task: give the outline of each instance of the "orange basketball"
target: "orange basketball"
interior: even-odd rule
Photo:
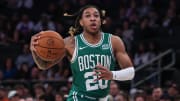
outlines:
[[[54,61],[58,59],[62,59],[64,57],[65,53],[65,46],[62,36],[58,33],[54,31],[50,31],[50,30],[48,31],[42,31],[40,32],[41,36],[40,34],[40,39],[38,39],[38,45],[35,46],[37,56],[38,56],[42,59],[48,61]]]

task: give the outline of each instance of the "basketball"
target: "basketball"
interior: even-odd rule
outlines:
[[[35,46],[37,56],[38,56],[42,59],[46,61],[54,61],[58,59],[62,59],[64,57],[65,53],[65,46],[64,41],[61,35],[58,33],[54,31],[50,31],[51,30],[47,31],[42,31],[40,32],[41,36],[40,34],[40,39],[38,39],[38,45]]]

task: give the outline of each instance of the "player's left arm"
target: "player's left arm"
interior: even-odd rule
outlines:
[[[122,69],[117,71],[109,71],[107,67],[104,67],[100,64],[99,63],[96,67],[99,69],[96,69],[96,72],[101,72],[97,74],[100,76],[99,77],[98,79],[114,80],[124,81],[125,80],[132,80],[134,78],[135,72],[133,65],[130,58],[127,53],[125,49],[124,43],[123,42],[120,38],[116,36],[112,36],[111,40],[112,44],[113,52],[116,59],[119,65]]]
[[[134,66],[133,65],[130,58],[127,53],[125,49],[125,46],[123,42],[120,38],[116,36],[112,36],[112,46],[114,55],[118,63],[121,68],[126,68]]]
[[[119,81],[128,80],[132,80],[134,78],[135,72],[133,65],[130,58],[127,53],[125,47],[125,46],[122,40],[117,36],[112,36],[112,44],[113,50],[115,57],[116,58],[119,65],[122,69],[117,71],[111,71],[113,75],[112,79],[115,80],[121,80]]]

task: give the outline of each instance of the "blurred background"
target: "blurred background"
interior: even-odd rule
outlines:
[[[58,32],[64,37],[69,36],[68,32],[69,28],[74,23],[74,19],[62,16],[65,13],[75,14],[82,6],[89,4],[93,4],[106,11],[106,15],[104,18],[106,22],[102,27],[103,31],[116,35],[122,38],[126,46],[126,49],[134,64],[136,69],[136,75],[133,81],[119,82],[113,80],[109,94],[113,101],[130,101],[128,100],[137,101],[180,101],[179,89],[180,81],[180,44],[180,0],[0,0],[0,101],[65,101],[72,83],[72,76],[69,63],[65,57],[62,62],[66,64],[59,63],[49,70],[43,71],[38,69],[32,58],[29,46],[31,36],[43,30],[53,30]],[[119,67],[115,68],[119,70]]]

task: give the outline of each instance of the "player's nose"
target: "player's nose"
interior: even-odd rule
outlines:
[[[91,16],[90,19],[91,21],[95,21],[97,19],[93,16]]]

